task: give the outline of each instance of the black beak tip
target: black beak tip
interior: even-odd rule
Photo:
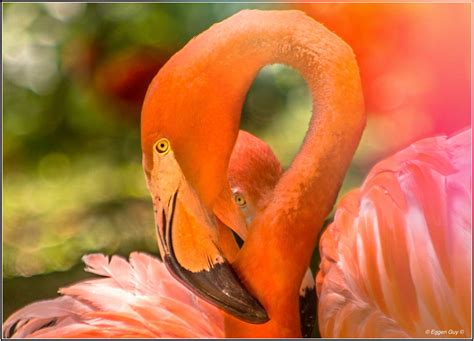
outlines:
[[[253,324],[261,324],[265,323],[269,321],[269,318],[267,313],[263,307],[257,302],[256,301],[257,305],[252,308],[254,309],[250,309],[245,312],[246,313],[240,314],[235,314],[236,316],[240,318],[240,319]]]
[[[232,292],[224,290],[226,295],[218,297],[218,302],[215,302],[216,305],[234,316],[246,322],[254,324],[262,324],[268,322],[269,318],[267,313],[263,306],[241,286],[236,287],[232,284]]]
[[[234,316],[246,322],[254,324],[261,324],[269,321],[268,315],[263,307],[241,284],[238,280],[236,275],[228,263],[214,264],[214,267],[209,271],[190,272],[179,265],[176,258],[168,255],[164,257],[164,261],[170,271],[178,280],[192,291],[203,299]]]

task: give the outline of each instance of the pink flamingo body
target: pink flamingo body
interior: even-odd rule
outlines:
[[[471,196],[470,143],[471,133],[470,129],[449,138],[439,137],[423,139],[379,163],[370,172],[361,188],[355,190],[346,195],[339,204],[334,221],[323,235],[320,242],[321,262],[316,282],[319,299],[319,326],[323,337],[433,337],[432,330],[452,330],[462,333],[441,336],[463,337],[471,335],[471,274],[470,269],[471,239],[471,219],[470,214]]]

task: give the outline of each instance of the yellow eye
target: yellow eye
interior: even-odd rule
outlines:
[[[162,138],[155,143],[154,148],[159,154],[164,155],[168,154],[171,150],[171,148],[169,140],[165,138]]]
[[[242,207],[246,205],[246,201],[244,197],[239,193],[235,193],[234,196],[234,201],[235,201],[237,205]]]

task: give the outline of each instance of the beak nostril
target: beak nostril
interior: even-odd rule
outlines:
[[[243,241],[237,233],[234,232],[236,231],[231,230],[232,233],[235,241],[236,241],[237,245],[238,245],[239,249],[241,249],[244,243],[244,239]]]

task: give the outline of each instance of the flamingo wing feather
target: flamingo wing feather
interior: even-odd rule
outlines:
[[[438,137],[421,140],[375,166],[370,173],[361,188],[351,192],[343,198],[336,212],[334,221],[321,238],[320,249],[322,260],[316,281],[319,298],[319,324],[324,337],[426,337],[433,330],[452,330],[463,331],[465,336],[470,334],[470,255],[471,227],[470,206],[471,200],[470,128],[450,138]]]
[[[11,337],[50,338],[83,338],[87,337],[106,338],[126,337],[131,338],[177,337],[185,338],[192,337],[223,337],[223,314],[216,308],[198,298],[177,281],[170,275],[161,261],[143,253],[133,252],[128,261],[118,256],[109,257],[99,254],[94,254],[83,257],[87,270],[102,277],[83,281],[59,290],[62,296],[55,299],[36,302],[21,309],[9,317],[3,326],[4,336]]]

